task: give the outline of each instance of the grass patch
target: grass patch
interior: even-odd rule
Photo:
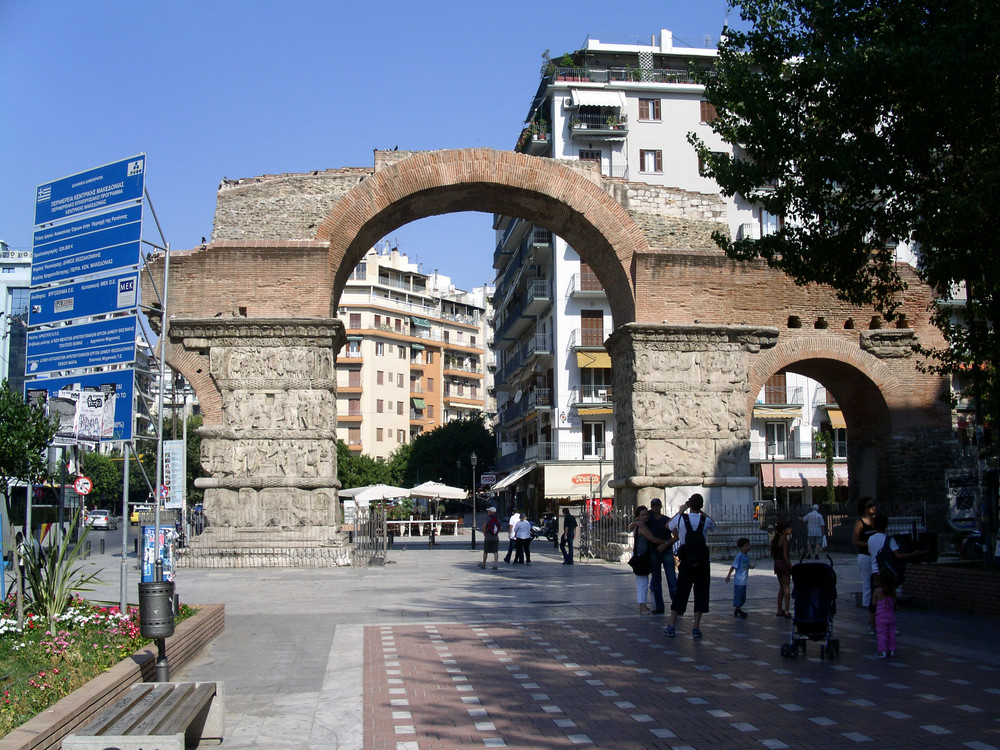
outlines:
[[[26,611],[24,631],[18,632],[14,598],[0,603],[0,736],[4,735],[152,641],[140,636],[137,608],[131,608],[123,615],[117,606],[101,606],[74,596],[70,605],[56,620],[54,629],[49,629],[49,618]],[[177,622],[186,619],[198,611],[183,604]]]

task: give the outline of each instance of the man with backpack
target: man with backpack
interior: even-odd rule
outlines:
[[[685,613],[692,588],[694,592],[694,616],[692,637],[698,639],[702,637],[700,623],[702,615],[709,611],[710,575],[710,557],[705,534],[715,528],[714,520],[702,512],[704,500],[701,494],[695,492],[671,520],[668,526],[669,530],[678,534],[680,545],[678,556],[680,563],[678,571],[676,593],[671,605],[671,620],[663,632],[668,637],[674,637],[677,617]]]
[[[497,513],[495,506],[487,509],[488,517],[483,526],[484,541],[483,542],[483,561],[477,566],[485,569],[487,561],[488,554],[492,552],[493,556],[493,570],[498,570],[499,550],[499,536],[501,525],[496,513]]]
[[[895,539],[887,534],[889,519],[885,514],[876,514],[872,523],[875,531],[868,538],[867,544],[871,561],[871,584],[872,590],[880,584],[879,575],[883,572],[891,577],[893,590],[903,582],[905,563],[924,554],[922,549],[904,553],[900,550]],[[870,633],[875,634],[875,614],[876,608],[874,597],[869,607],[870,621],[869,627]]]

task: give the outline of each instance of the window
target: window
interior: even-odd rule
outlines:
[[[348,387],[355,388],[362,387],[361,370],[357,369],[352,369],[348,371]]]
[[[581,334],[580,345],[588,347],[604,347],[605,335],[603,321],[603,311],[599,310],[581,310]]]
[[[349,327],[353,329],[357,329],[361,328],[361,313],[351,313],[349,321]]]
[[[351,445],[357,445],[361,443],[361,432],[360,427],[348,427],[348,443]]]
[[[378,370],[376,376],[376,381],[378,385],[384,385],[384,371]]]
[[[381,325],[381,315],[374,315],[374,327],[378,329]]]
[[[640,149],[640,172],[647,173],[662,173],[662,151],[658,150]]]
[[[361,342],[356,340],[349,340],[348,345],[347,356],[352,357],[361,357]]]
[[[401,332],[402,330],[402,323],[403,323],[402,319],[396,318],[394,322],[394,327],[396,332]]]
[[[712,104],[706,101],[700,101],[700,121],[703,123],[708,123],[717,119],[717,111],[715,105]]]
[[[707,172],[708,166],[704,160],[699,154],[698,161],[698,172],[700,176],[705,177],[709,176]],[[722,152],[712,152],[718,154]]]
[[[475,335],[471,335],[470,338],[470,345],[472,346],[476,346],[477,344],[477,338]]]
[[[404,430],[397,430],[397,443],[406,443],[406,434]]]
[[[779,372],[769,378],[764,387],[764,404],[789,404],[786,385],[786,372]]]
[[[787,427],[785,422],[767,422],[765,426],[766,434],[767,458],[772,456],[779,459],[783,458],[787,455],[786,442],[786,431]]]
[[[603,457],[605,437],[604,438],[605,426],[603,422],[584,422],[582,426],[583,430],[583,451],[585,457]]]
[[[396,377],[396,381],[397,387],[402,388],[404,384],[404,378],[403,373],[398,373]]]
[[[376,342],[376,356],[384,356],[385,352],[385,344],[382,342]]]
[[[433,364],[434,358],[434,353],[431,351],[426,351],[426,364],[431,365],[429,364]]]
[[[377,407],[376,409],[377,413],[383,413],[384,411],[384,403],[383,399],[377,399],[376,405]]]
[[[383,442],[384,438],[384,432],[383,428],[377,428],[376,431],[376,440],[379,442]]]
[[[427,418],[431,420],[434,416],[434,405],[432,404],[427,404]]]
[[[434,379],[432,378],[427,378],[427,392],[431,393],[434,392]]]
[[[457,341],[460,343],[464,341],[464,332],[458,330],[457,335]]]
[[[360,399],[356,398],[348,399],[348,415],[353,416],[361,416],[361,404]]]
[[[661,121],[661,103],[659,99],[639,99],[639,120]]]
[[[397,346],[397,355],[399,359],[406,359],[406,348],[402,346]]]
[[[352,279],[363,280],[366,278],[366,262],[360,262],[355,268],[353,272],[351,277]]]
[[[599,165],[602,161],[602,154],[601,150],[595,150],[581,149],[579,153],[579,160],[582,161],[597,162]]]
[[[401,401],[397,402],[396,407],[397,415],[403,415],[403,412],[404,402]]]

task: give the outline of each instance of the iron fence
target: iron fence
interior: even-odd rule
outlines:
[[[352,557],[354,566],[385,565],[388,547],[387,507],[383,504],[377,503],[365,508],[358,508],[354,523],[353,542],[353,553]]]
[[[587,558],[621,562],[627,561],[631,553],[632,545],[631,533],[629,529],[635,515],[630,509],[614,508],[608,511],[600,511],[586,510],[578,520],[579,530],[578,553],[581,559]]]

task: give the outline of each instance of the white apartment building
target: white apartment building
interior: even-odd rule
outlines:
[[[557,509],[560,504],[591,501],[610,504],[614,445],[610,359],[603,345],[612,328],[610,307],[602,286],[577,253],[560,238],[517,217],[495,215],[494,349],[497,359],[496,396],[501,457],[497,470],[504,475],[494,487],[508,507],[526,508],[534,517]],[[687,134],[695,131],[711,148],[730,149],[709,127],[715,109],[702,99],[703,89],[689,74],[689,64],[712,66],[717,50],[676,44],[670,32],[664,29],[647,44],[608,44],[589,38],[582,50],[547,62],[515,150],[529,154],[594,163],[606,177],[718,195],[717,183],[704,176]],[[803,399],[794,418],[754,419],[753,431],[763,442],[769,434],[785,443],[789,436],[811,445],[807,432],[823,422]],[[739,199],[728,199],[729,228],[733,235],[759,237],[777,227],[779,219]],[[814,399],[819,384],[789,374],[791,386]],[[778,462],[776,450],[761,455]]]
[[[15,391],[23,393],[30,280],[32,253],[29,249],[13,249],[0,240],[0,380],[7,379]]]
[[[484,287],[469,293],[455,288],[447,276],[425,273],[405,255],[387,246],[372,248],[355,269],[341,296],[337,315],[345,323],[348,342],[337,358],[337,434],[354,452],[384,458],[417,435],[453,420],[464,419],[487,411],[485,300],[490,290]]]

